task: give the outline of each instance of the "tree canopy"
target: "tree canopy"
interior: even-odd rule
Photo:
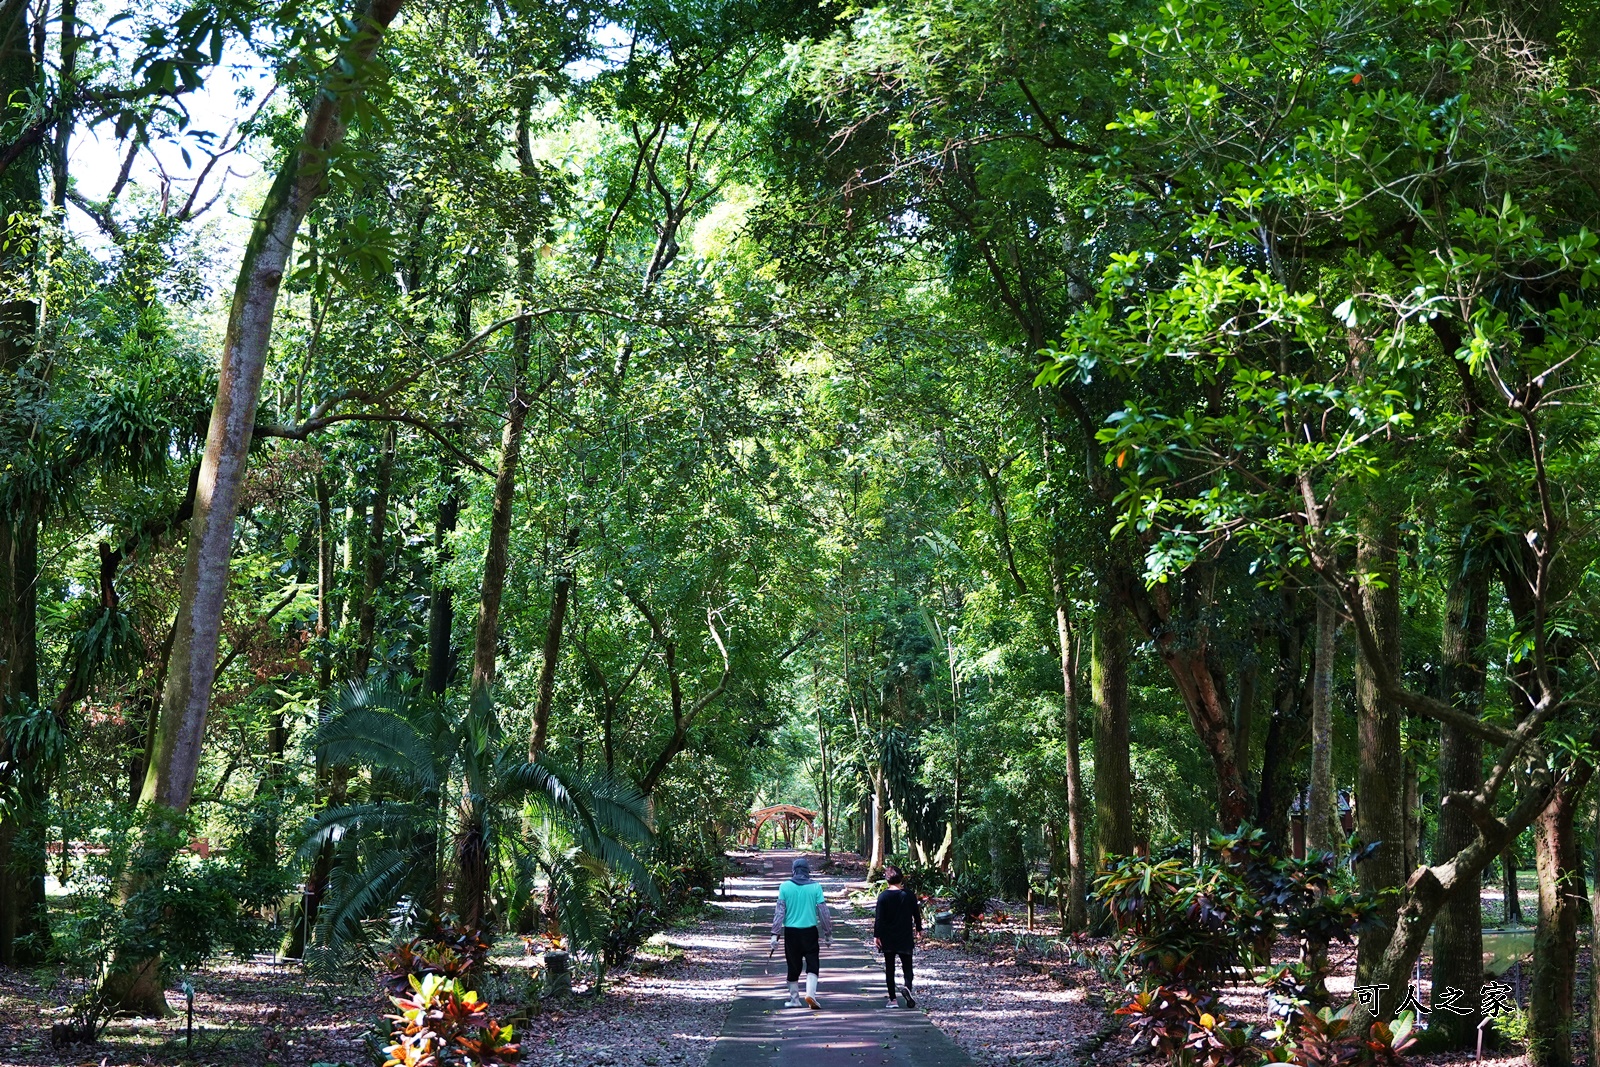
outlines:
[[[773,2],[166,2],[79,9],[76,0],[0,3],[0,899],[0,963],[79,966],[94,1005],[158,1012],[175,970],[228,948],[271,947],[329,973],[350,963],[394,916],[555,935],[608,962],[624,955],[615,915],[670,890],[670,870],[711,871],[757,807],[792,802],[820,812],[817,847],[925,868],[965,891],[1052,899],[1065,929],[1104,931],[1118,863],[1240,832],[1256,856],[1339,855],[1364,901],[1358,981],[1402,989],[1426,952],[1436,983],[1479,996],[1485,879],[1532,865],[1540,885],[1526,1029],[1533,1063],[1567,1065],[1586,1039],[1577,990],[1596,758],[1600,273],[1595,13],[1586,5],[1317,0]],[[1435,1015],[1432,1041],[1466,1048],[1476,1023]]]

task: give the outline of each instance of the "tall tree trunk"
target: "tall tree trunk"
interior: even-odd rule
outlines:
[[[52,205],[57,214],[57,225],[63,224],[67,200],[71,141],[76,117],[76,60],[81,42],[77,29],[77,0],[62,0],[60,14],[59,45],[60,64],[57,109],[58,115],[52,150],[51,170],[52,176]]]
[[[539,759],[546,739],[554,694],[555,676],[559,661],[561,641],[575,572],[571,553],[576,549],[580,535],[580,528],[576,524],[567,530],[563,551],[554,573],[551,604],[542,652],[542,659],[529,746],[529,760]]]
[[[1204,617],[1209,609],[1201,590],[1211,583],[1205,575],[1186,575],[1182,581],[1147,590],[1124,568],[1113,571],[1113,584],[1147,636],[1152,640],[1182,699],[1193,729],[1211,760],[1216,783],[1218,822],[1224,830],[1233,830],[1251,815],[1250,800],[1235,743],[1233,703],[1226,696],[1226,676],[1216,661]],[[1176,593],[1169,585],[1180,585]]]
[[[822,832],[824,847],[824,864],[831,864],[831,788],[827,725],[823,708],[819,676],[814,662],[812,674],[814,705],[816,709],[821,777]]]
[[[869,857],[867,877],[870,882],[881,876],[887,857],[886,841],[888,824],[885,781],[883,772],[880,768],[873,771],[871,777],[873,788],[871,799],[871,849]]]
[[[1079,747],[1078,720],[1080,705],[1077,672],[1078,652],[1072,631],[1063,576],[1064,541],[1057,537],[1052,558],[1051,576],[1057,631],[1059,658],[1063,681],[1063,738],[1066,751],[1066,791],[1068,824],[1067,843],[1067,879],[1065,921],[1066,929],[1075,931],[1087,928],[1086,891],[1086,849],[1085,816]]]
[[[471,689],[475,700],[493,686],[497,672],[497,650],[499,618],[509,563],[509,544],[517,477],[525,425],[530,403],[526,393],[526,374],[532,327],[530,320],[521,320],[514,326],[512,380],[491,507],[489,534],[474,637]]]
[[[1523,925],[1523,917],[1520,902],[1520,892],[1518,884],[1518,869],[1515,843],[1513,842],[1500,855],[1501,869],[1503,884],[1503,921],[1505,925]]]
[[[278,294],[299,225],[325,186],[327,154],[343,135],[342,112],[361,91],[360,77],[369,70],[385,29],[398,13],[404,0],[364,0],[357,8],[351,34],[344,40],[307,117],[300,145],[290,156],[269,191],[245,251],[224,340],[217,398],[211,418],[189,533],[172,654],[141,801],[178,819],[187,811],[199,765],[217,660],[221,618],[227,593],[231,546]],[[102,1000],[118,1009],[148,1015],[167,1012],[158,957],[115,958],[98,992]],[[139,865],[141,870],[164,867],[170,857],[157,852]],[[124,898],[137,894],[143,882],[135,876],[123,885]]]
[[[1581,795],[1591,773],[1586,768],[1562,784],[1534,824],[1535,855],[1538,878],[1539,914],[1535,930],[1533,968],[1528,994],[1528,1061],[1531,1067],[1569,1067],[1573,1062],[1572,1032],[1578,949],[1578,928],[1586,894],[1577,870],[1578,846],[1575,822]]]
[[[1125,610],[1113,597],[1103,597],[1095,616],[1091,655],[1091,687],[1094,710],[1093,746],[1097,869],[1105,869],[1111,856],[1131,855],[1135,848],[1132,813],[1128,689],[1128,636]]]
[[[39,321],[39,305],[28,296],[34,264],[30,248],[42,206],[41,153],[34,147],[25,149],[0,177],[0,230],[6,238],[0,250],[0,271],[8,290],[24,294],[0,303],[0,417],[23,420],[11,430],[16,440],[30,437],[27,411],[40,385],[27,370]],[[0,602],[0,713],[13,713],[22,704],[36,705],[39,699],[37,617],[38,539],[43,501],[18,478],[0,485]],[[20,801],[0,822],[0,962],[25,962],[33,952],[22,938],[47,932],[43,916],[36,908],[34,882],[44,876],[42,830],[34,824],[42,797],[31,760],[6,748],[0,755],[7,766],[3,776]],[[40,91],[40,66],[33,49],[29,5],[22,0],[0,2],[0,93],[9,106],[0,118],[0,137],[7,141],[19,139],[30,114],[24,103]]]
[[[42,778],[43,770],[30,753],[14,751],[8,742],[0,742],[0,756],[5,760],[4,776],[14,797],[0,821],[0,961],[8,965],[36,962],[46,945],[50,931],[42,905],[46,862],[44,820],[48,805]],[[19,514],[0,521],[0,599],[9,615],[0,625],[0,711],[9,714],[38,706],[37,635],[38,525],[31,499],[17,506]]]
[[[364,568],[357,620],[357,639],[351,667],[351,680],[364,682],[368,674],[376,640],[377,599],[388,563],[387,544],[387,528],[395,449],[395,432],[392,425],[386,428],[382,438],[370,509],[370,527],[366,538]]]
[[[1403,804],[1405,820],[1405,848],[1403,870],[1407,872],[1413,871],[1420,862],[1421,801],[1420,788],[1420,772],[1414,751],[1408,751],[1405,760],[1405,779],[1403,797]]]
[[[325,471],[319,471],[313,484],[318,512],[318,585],[317,634],[321,649],[318,662],[318,698],[326,702],[331,688],[333,659],[328,647],[332,626],[336,531],[334,525],[330,486]],[[292,908],[277,953],[282,959],[301,959],[315,924],[317,912],[332,870],[335,855],[332,842],[324,842],[315,856],[299,897]],[[318,756],[316,763],[315,778],[320,800],[328,808],[343,804],[343,797],[332,795],[331,789],[341,790],[346,775],[335,776]]]
[[[451,558],[450,536],[456,528],[461,503],[459,478],[454,468],[450,466],[445,475],[446,487],[438,507],[434,538],[434,583],[429,604],[428,664],[423,691],[429,696],[442,696],[447,690],[454,676],[455,659],[452,647],[452,637],[454,622],[453,591],[444,577]]]
[[[1357,822],[1361,841],[1378,846],[1374,854],[1356,867],[1360,889],[1373,894],[1405,884],[1404,750],[1401,739],[1401,710],[1381,694],[1376,674],[1363,655],[1356,668],[1359,751]],[[1363,588],[1364,607],[1390,676],[1399,677],[1401,665],[1398,530],[1392,517],[1370,509],[1361,520],[1357,553],[1358,570],[1366,577]],[[1379,966],[1390,936],[1388,924],[1361,934],[1358,947],[1358,980],[1367,982]],[[1394,920],[1392,903],[1381,916],[1387,924]]]
[[[1286,855],[1292,853],[1290,807],[1299,790],[1299,756],[1309,736],[1308,693],[1304,663],[1307,632],[1313,628],[1314,612],[1308,613],[1299,591],[1286,587],[1281,597],[1280,616],[1276,630],[1276,660],[1270,718],[1264,743],[1261,776],[1256,799],[1258,824],[1266,833],[1270,842]]]
[[[1463,558],[1448,589],[1441,642],[1444,693],[1455,708],[1474,716],[1481,716],[1487,673],[1486,631],[1488,611],[1489,581],[1485,569],[1473,556]],[[1435,922],[1432,982],[1435,990],[1453,987],[1465,990],[1464,1003],[1478,1004],[1482,980],[1482,937],[1481,876],[1462,876],[1462,887],[1443,905]],[[1477,832],[1463,804],[1442,802],[1453,792],[1474,793],[1483,783],[1481,739],[1444,723],[1441,727],[1439,769],[1441,805],[1434,847],[1434,863],[1444,863],[1473,842]],[[1437,1011],[1429,1021],[1429,1033],[1438,1033],[1442,1047],[1465,1048],[1476,1041],[1475,1017]]]
[[[1596,946],[1600,946],[1600,796],[1593,800],[1593,819],[1591,825],[1591,838],[1590,869],[1592,878],[1590,896],[1590,948],[1591,954],[1589,1000],[1589,1044],[1591,1065],[1600,1062],[1600,967],[1594,959]]]
[[[1341,835],[1337,831],[1332,769],[1332,688],[1338,619],[1335,592],[1319,587],[1317,591],[1315,657],[1313,666],[1311,767],[1306,816],[1308,854],[1334,852]]]
[[[1251,762],[1260,675],[1259,662],[1253,654],[1249,662],[1239,670],[1237,691],[1234,700],[1233,728],[1234,732],[1234,746],[1242,775],[1248,783]],[[1259,650],[1261,636],[1255,634],[1254,647]]]
[[[1517,800],[1516,807],[1504,820],[1487,816],[1478,826],[1476,836],[1469,844],[1444,863],[1418,869],[1412,874],[1399,898],[1393,933],[1366,981],[1387,986],[1390,991],[1403,991],[1411,980],[1411,974],[1438,913],[1456,892],[1478,879],[1489,863],[1540,816],[1553,794],[1553,782],[1549,775],[1536,774],[1535,779]],[[1379,1002],[1383,1017],[1392,1017],[1401,997],[1391,994]]]
[[[317,684],[319,699],[325,699],[331,685],[332,658],[328,645],[331,635],[331,622],[334,576],[334,532],[332,528],[332,507],[330,490],[325,473],[319,471],[315,478],[314,485],[318,519],[318,580],[316,636],[319,643]]]
[[[358,488],[353,472],[346,483],[346,496],[349,501],[344,510],[344,536],[341,548],[343,574],[347,576],[344,580],[347,584],[357,572],[358,562],[365,559],[364,541],[367,527],[367,498]],[[359,584],[353,596],[347,587],[341,599],[339,628],[342,630],[353,622],[352,610],[359,611]]]

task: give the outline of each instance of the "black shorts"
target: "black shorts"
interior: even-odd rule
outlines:
[[[818,927],[787,927],[783,929],[785,958],[787,965],[787,981],[792,982],[798,981],[803,968],[806,973],[820,974],[820,947]]]

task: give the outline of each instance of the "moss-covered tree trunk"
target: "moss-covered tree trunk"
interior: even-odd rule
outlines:
[[[1579,927],[1586,896],[1578,865],[1576,816],[1589,773],[1586,769],[1563,782],[1534,824],[1535,857],[1538,880],[1539,914],[1535,930],[1533,967],[1528,993],[1528,1061],[1531,1067],[1567,1067],[1574,1062],[1572,1037]]]
[[[1376,671],[1364,655],[1357,665],[1357,702],[1359,751],[1357,813],[1357,829],[1363,843],[1378,845],[1374,854],[1356,867],[1361,889],[1373,894],[1405,884],[1404,752],[1401,740],[1401,709],[1381,693]],[[1397,525],[1393,518],[1372,506],[1361,520],[1356,562],[1363,579],[1364,607],[1389,676],[1399,677],[1401,652]],[[1379,968],[1392,928],[1387,924],[1362,933],[1358,947],[1358,976],[1364,983]],[[1393,907],[1382,917],[1392,923]]]
[[[385,30],[399,12],[404,0],[363,0],[308,115],[299,145],[290,154],[269,191],[246,247],[223,342],[217,396],[210,421],[189,531],[173,647],[157,722],[154,747],[140,798],[163,822],[182,817],[189,805],[202,754],[211,690],[216,672],[221,619],[228,588],[232,542],[278,295],[301,221],[326,185],[328,154],[344,136],[343,116],[350,100],[360,93]],[[117,954],[100,986],[99,997],[117,1009],[144,1015],[165,1014],[160,961],[144,952]],[[145,856],[140,870],[160,870],[168,856]],[[139,892],[147,882],[134,877],[122,886],[125,899]],[[144,840],[151,849],[166,835],[149,834]]]
[[[1330,589],[1318,588],[1315,618],[1315,643],[1311,700],[1311,764],[1306,816],[1306,836],[1308,853],[1322,853],[1334,851],[1340,838],[1337,829],[1332,768],[1332,688],[1338,619],[1335,593]]]
[[[1113,597],[1105,596],[1096,611],[1091,649],[1091,691],[1094,707],[1093,746],[1095,782],[1096,867],[1103,870],[1110,857],[1132,854],[1135,846],[1132,813],[1128,686],[1128,641],[1126,611]]]
[[[1441,640],[1444,694],[1458,710],[1476,717],[1482,712],[1487,668],[1485,641],[1488,611],[1489,582],[1487,572],[1476,558],[1458,559],[1456,573],[1448,588]],[[1463,874],[1461,888],[1442,906],[1435,924],[1432,981],[1435,990],[1453,987],[1465,990],[1464,1002],[1477,1006],[1482,982],[1481,876]],[[1444,723],[1441,727],[1439,762],[1440,799],[1452,793],[1474,794],[1483,783],[1482,740]],[[1473,842],[1477,832],[1464,805],[1447,802],[1441,806],[1434,846],[1434,864],[1445,862]],[[1429,1018],[1429,1033],[1440,1041],[1439,1047],[1465,1048],[1475,1043],[1477,1018],[1441,1011]]]

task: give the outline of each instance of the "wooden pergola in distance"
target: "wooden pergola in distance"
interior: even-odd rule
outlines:
[[[754,848],[758,842],[761,829],[769,821],[777,821],[781,828],[786,846],[792,846],[794,842],[794,830],[798,824],[804,824],[807,842],[815,835],[817,812],[789,804],[780,804],[753,811],[750,816],[751,824],[748,831],[747,844]]]

